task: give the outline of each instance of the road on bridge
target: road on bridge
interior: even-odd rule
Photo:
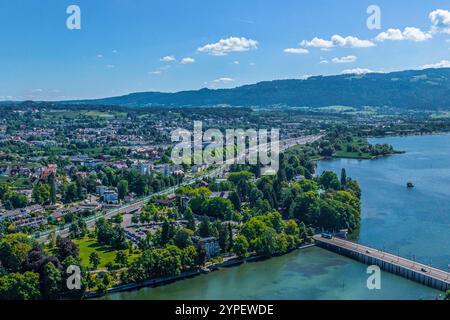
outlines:
[[[317,242],[327,243],[341,248],[349,250],[379,259],[396,265],[416,272],[425,274],[448,283],[450,283],[450,273],[446,272],[442,270],[401,257],[378,249],[374,249],[369,247],[345,240],[335,237],[328,239],[324,238],[320,235],[315,235],[313,239]]]

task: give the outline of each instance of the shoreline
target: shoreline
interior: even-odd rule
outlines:
[[[147,287],[154,287],[161,286],[187,279],[193,278],[198,276],[220,271],[221,268],[235,267],[248,262],[256,262],[271,259],[285,254],[280,255],[274,255],[270,257],[266,257],[255,255],[249,257],[245,259],[233,258],[219,263],[213,264],[207,267],[199,268],[194,271],[187,271],[180,274],[180,275],[168,277],[163,277],[146,280],[142,282],[137,282],[126,284],[122,284],[108,289],[106,293],[90,292],[86,292],[81,300],[90,300],[100,298],[112,293],[114,293],[138,290]],[[299,247],[286,253],[287,254],[299,250],[315,247],[317,245],[313,242]]]

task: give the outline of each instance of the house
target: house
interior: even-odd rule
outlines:
[[[68,207],[58,209],[53,211],[51,215],[58,221],[59,221],[65,216],[69,214],[76,214],[87,213],[91,214],[100,209],[101,207],[98,203],[94,202],[84,202],[79,205],[76,205]]]
[[[138,166],[137,165],[139,171],[141,175],[146,175],[150,173],[151,169],[151,165],[148,163],[139,163]]]
[[[198,248],[200,248],[205,249],[206,253],[209,258],[213,258],[218,256],[220,253],[220,247],[218,239],[215,237],[202,238],[193,236],[195,237],[192,237],[193,242],[196,243]]]
[[[17,193],[20,194],[25,195],[27,198],[29,202],[32,199],[33,191],[32,189],[20,189],[22,190],[17,190]]]
[[[40,205],[33,205],[24,208],[5,211],[0,213],[0,221],[8,220],[11,221],[15,221],[24,219],[29,217],[33,214],[34,216],[38,216],[43,214],[46,210]]]
[[[96,194],[97,194],[102,197],[104,193],[104,192],[108,190],[108,187],[103,185],[98,185],[100,186],[96,186]]]
[[[305,179],[305,176],[301,175],[297,175],[289,182],[295,182],[300,181]]]
[[[212,192],[210,196],[210,198],[218,198],[216,197],[221,198],[228,199],[230,194],[230,191],[222,191],[218,192]]]
[[[182,170],[184,168],[180,165],[172,165],[172,166],[168,164],[158,164],[154,166],[154,170],[155,172],[159,172],[165,176],[169,176],[175,172]]]
[[[109,204],[118,204],[119,202],[118,194],[115,190],[111,189],[107,189],[109,190],[104,191],[103,196],[103,201]]]
[[[186,210],[188,207],[189,203],[191,199],[190,197],[185,196],[181,198],[181,207],[184,209],[182,210]]]
[[[169,205],[175,202],[177,197],[176,194],[171,194],[167,196],[166,199],[158,200],[156,200],[156,203],[160,205]]]
[[[206,169],[208,167],[204,164],[195,164],[193,165],[192,165],[190,169],[192,173],[197,173],[202,171]]]
[[[43,224],[47,224],[47,220],[46,217],[42,216],[38,216],[40,217],[31,217],[19,220],[19,221],[14,222],[15,227],[18,229],[28,228],[37,227]]]

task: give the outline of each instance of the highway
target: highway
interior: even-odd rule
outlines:
[[[230,161],[220,165],[213,169],[191,179],[175,187],[171,187],[159,192],[139,199],[134,202],[126,204],[118,208],[112,209],[103,214],[100,213],[84,219],[86,222],[88,229],[92,230],[95,226],[96,221],[101,218],[111,218],[119,214],[132,212],[141,209],[152,197],[170,194],[175,192],[176,189],[181,186],[185,186],[194,184],[198,181],[206,178],[221,177],[231,164],[235,163],[238,159],[235,158]],[[279,142],[279,146],[280,152],[297,145],[303,145],[308,143],[312,143],[320,139],[325,135],[314,135],[297,138],[287,139]],[[34,234],[33,237],[39,242],[47,242],[51,236],[56,235],[64,237],[68,237],[70,233],[70,223],[57,230],[50,230]],[[255,152],[256,150],[250,149],[249,152]],[[264,147],[269,147],[269,144],[265,144]]]

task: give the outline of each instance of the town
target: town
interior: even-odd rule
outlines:
[[[45,299],[98,297],[108,293],[146,285],[153,285],[213,271],[221,267],[283,254],[312,245],[314,235],[325,230],[346,236],[359,228],[361,191],[358,182],[347,177],[344,167],[340,177],[329,171],[317,176],[315,168],[317,160],[329,157],[348,157],[360,159],[384,156],[399,152],[388,145],[370,145],[365,137],[376,132],[383,134],[402,134],[411,127],[418,133],[440,130],[450,124],[444,119],[431,117],[419,127],[414,127],[414,118],[407,114],[396,118],[386,117],[374,118],[373,113],[347,113],[343,110],[289,110],[267,113],[263,110],[227,107],[180,109],[141,109],[109,106],[70,106],[45,103],[25,102],[19,106],[6,106],[1,123],[0,196],[0,273],[6,282],[0,282],[0,297],[7,299]],[[172,130],[191,127],[198,120],[203,121],[204,129],[254,129],[280,127],[279,171],[272,175],[264,175],[262,164],[227,162],[222,164],[190,163],[175,164],[171,157],[175,143],[171,140]],[[64,285],[67,267],[75,265],[82,268],[82,287],[77,290],[68,290]],[[19,284],[23,282],[31,283],[25,291]]]

